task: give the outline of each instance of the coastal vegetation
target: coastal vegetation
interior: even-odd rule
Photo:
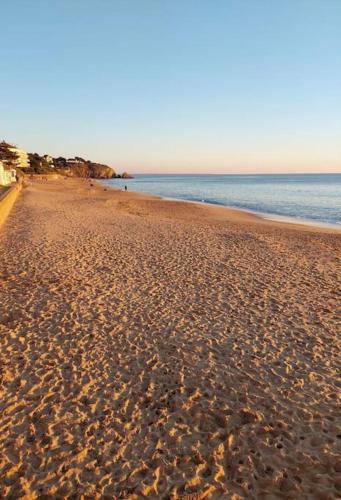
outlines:
[[[125,171],[122,175],[116,173],[116,171],[110,166],[89,160],[76,156],[72,158],[57,157],[55,158],[46,154],[42,155],[36,153],[28,153],[29,162],[29,166],[25,168],[25,173],[32,174],[41,174],[45,175],[52,174],[59,174],[64,176],[99,179],[118,178],[123,178],[127,179],[132,178],[132,175]],[[14,147],[3,140],[0,144],[0,161],[11,167],[17,166],[17,154],[10,149]]]
[[[67,159],[63,157],[53,158],[46,155],[45,156],[41,156],[35,153],[29,155],[30,159],[30,167],[28,171],[31,173],[38,174],[59,173],[67,176],[89,178],[116,178],[116,172],[111,167],[78,157]]]

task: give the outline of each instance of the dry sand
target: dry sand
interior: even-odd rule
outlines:
[[[269,222],[244,213],[106,190],[79,180],[62,180],[45,183],[35,182],[24,190],[0,233],[1,277],[0,310],[1,357],[0,456],[0,498],[81,498],[187,498],[333,499],[341,496],[339,343],[337,336],[338,274],[340,270],[340,233]]]

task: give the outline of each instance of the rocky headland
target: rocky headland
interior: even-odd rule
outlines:
[[[34,174],[43,174],[58,173],[65,176],[73,177],[101,179],[120,178],[134,178],[131,174],[125,172],[121,175],[116,173],[115,169],[113,167],[79,157],[69,158],[69,159],[62,157],[54,158],[48,155],[41,156],[37,153],[29,154],[30,162],[30,167],[27,171]]]

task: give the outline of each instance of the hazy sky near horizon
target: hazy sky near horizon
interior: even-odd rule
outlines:
[[[16,143],[28,151],[71,157],[76,155],[109,164],[118,170],[127,169],[132,172],[179,172],[226,173],[273,172],[341,172],[341,0],[109,0],[4,0],[1,5],[0,56],[0,138]]]

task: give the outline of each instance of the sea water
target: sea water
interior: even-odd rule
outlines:
[[[195,201],[247,210],[273,218],[290,220],[294,218],[298,222],[310,222],[318,225],[323,223],[335,225],[341,227],[341,173],[339,174],[293,174],[259,175],[169,175],[158,174],[138,175],[133,179],[112,179],[104,182],[110,186],[122,188],[126,185],[129,191],[143,192],[159,195],[166,198],[172,198],[190,201]]]

